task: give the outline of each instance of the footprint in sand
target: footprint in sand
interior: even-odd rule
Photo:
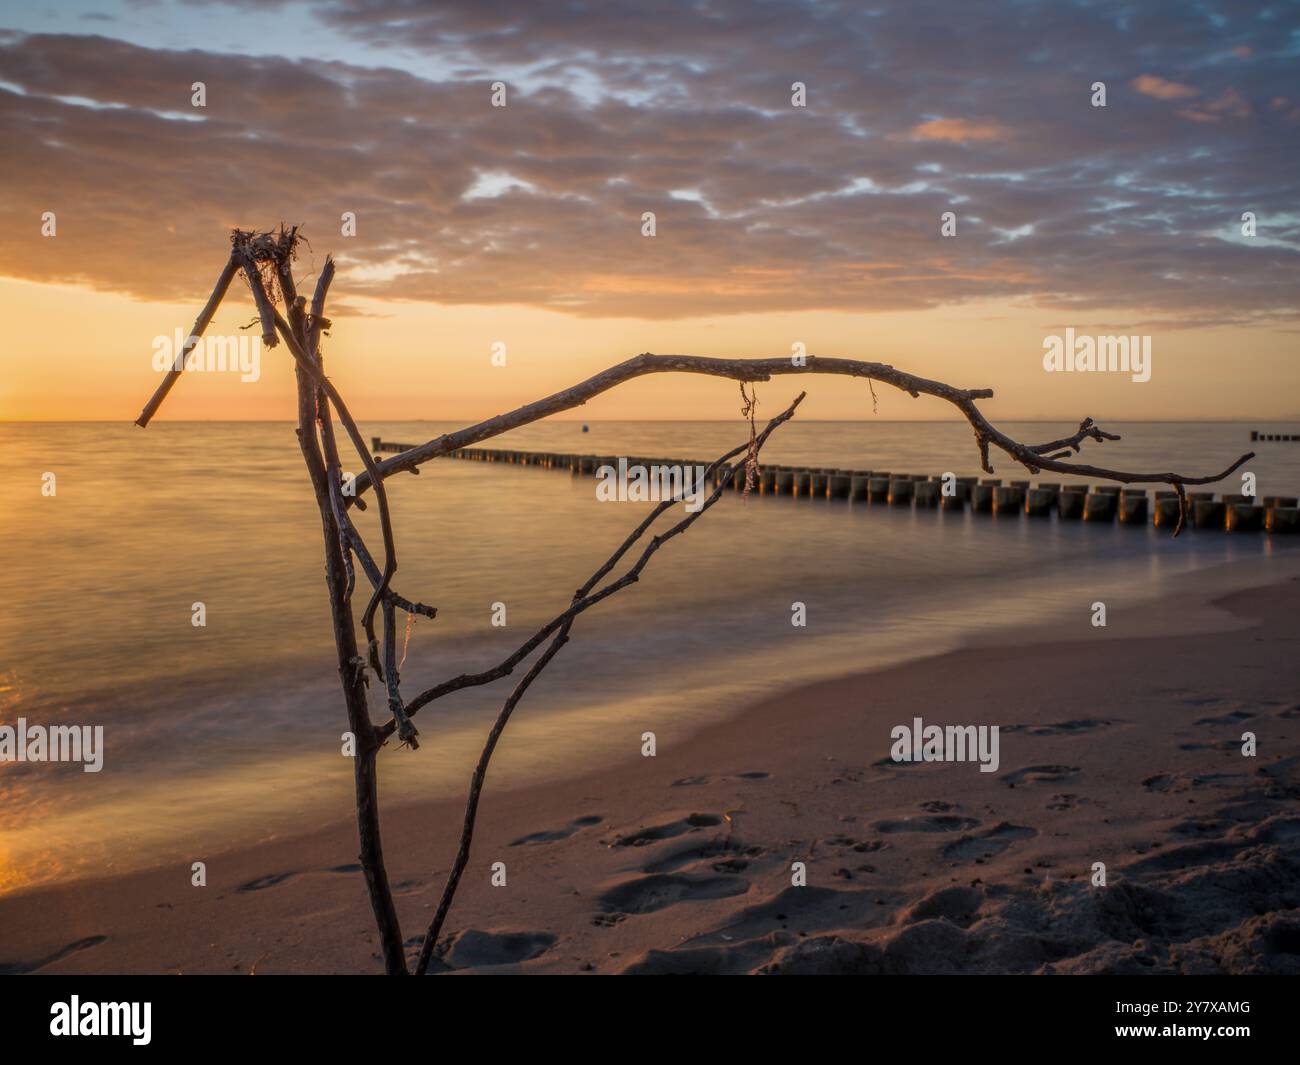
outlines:
[[[847,849],[859,854],[876,852],[889,845],[883,840],[878,839],[867,841],[860,841],[853,837],[841,835],[835,835],[814,842],[812,849],[814,851],[823,844],[829,847]],[[873,871],[871,867],[858,867]],[[924,808],[930,804],[922,804]]]
[[[538,831],[515,840],[508,845],[513,847],[553,842],[569,838],[582,829],[603,822],[603,817],[596,815],[587,815],[576,819],[560,829]]]
[[[1121,867],[1124,874],[1133,875],[1152,872],[1163,872],[1214,865],[1230,860],[1242,849],[1243,845],[1218,842],[1196,842],[1165,849]]]
[[[870,763],[871,768],[892,768],[901,769],[924,766],[934,767],[945,763],[935,761],[926,761],[896,760],[889,755]]]
[[[599,898],[599,904],[608,914],[620,913],[634,915],[651,913],[683,901],[699,901],[725,898],[746,893],[751,885],[739,876],[713,876],[697,874],[652,874],[621,883],[605,891]]]
[[[1039,765],[1027,767],[1004,775],[999,778],[1011,787],[1015,787],[1024,784],[1046,782],[1058,782],[1063,781],[1080,772],[1079,768],[1062,765]]]
[[[984,901],[983,891],[975,887],[954,886],[937,890],[922,899],[909,909],[899,915],[898,920],[900,924],[911,924],[930,919],[945,919],[964,928],[969,927],[975,920]]]
[[[1300,756],[1291,756],[1260,766],[1257,772],[1269,780],[1271,788],[1276,788],[1282,793],[1294,797],[1300,793]]]
[[[1223,696],[1194,691],[1182,688],[1159,688],[1154,690],[1153,694],[1157,696],[1169,696],[1177,699],[1186,705],[1195,706],[1210,706],[1224,702]]]
[[[616,836],[608,845],[613,847],[642,846],[681,835],[698,828],[718,826],[723,822],[719,815],[694,813],[686,817],[661,824],[644,828],[630,834]]]
[[[1234,826],[1235,822],[1224,818],[1211,819],[1201,818],[1191,818],[1175,824],[1169,829],[1170,834],[1194,838],[1214,838],[1222,835]]]
[[[672,950],[652,949],[630,963],[621,971],[625,975],[737,975],[746,973],[761,962],[770,958],[773,948],[771,943],[751,942],[724,947],[697,947]]]
[[[554,934],[547,932],[497,932],[469,929],[457,935],[442,952],[441,961],[452,968],[472,968],[521,963],[538,957],[547,951],[558,939]]]
[[[762,771],[741,772],[732,776],[714,777],[705,775],[680,778],[672,783],[672,787],[679,787],[698,786],[714,782],[739,781],[754,781],[770,779],[770,773]]]
[[[1205,788],[1223,789],[1244,787],[1248,781],[1245,773],[1219,773],[1202,775],[1180,772],[1157,774],[1142,780],[1142,787],[1148,791],[1163,793],[1177,793]]]
[[[106,941],[108,937],[103,935],[96,935],[72,942],[42,958],[24,962],[0,962],[0,975],[18,975],[32,973],[71,955],[98,945]]]
[[[263,876],[247,882],[239,886],[236,891],[242,893],[251,892],[265,889],[282,883],[296,876],[296,872],[283,872]]]
[[[1026,726],[1025,730],[1028,735],[1039,736],[1072,735],[1093,731],[1111,726],[1114,722],[1098,719],[1078,719],[1052,724],[1037,726]]]
[[[1192,695],[1188,694],[1182,700],[1186,705],[1197,706],[1209,706],[1222,703],[1225,699],[1221,696],[1200,694]]]
[[[1237,710],[1215,717],[1207,717],[1196,720],[1195,725],[1202,726],[1234,725],[1239,722],[1255,717],[1255,713],[1243,710]]]
[[[981,824],[977,819],[953,815],[935,815],[923,817],[877,821],[870,826],[876,831],[889,834],[915,832],[927,833],[963,831]]]
[[[1235,824],[1260,823],[1283,808],[1283,804],[1278,801],[1250,796],[1244,796],[1213,811],[1213,817],[1227,820]]]
[[[620,913],[608,913],[606,914],[598,914],[592,920],[592,924],[598,927],[612,927],[626,920],[628,914]]]
[[[1014,825],[1007,822],[1003,822],[986,832],[963,838],[948,844],[941,850],[942,857],[949,860],[967,860],[992,857],[1005,851],[1012,842],[1032,838],[1038,835],[1037,831],[1031,827]]]
[[[1252,843],[1261,844],[1291,845],[1300,838],[1300,818],[1286,814],[1280,814],[1269,819],[1266,823],[1256,826],[1249,831],[1248,836]]]
[[[642,871],[646,873],[658,873],[675,871],[696,863],[711,862],[717,871],[735,872],[748,866],[748,859],[759,857],[766,852],[762,847],[745,845],[733,839],[717,839],[703,844],[680,847],[667,854],[660,855],[643,866]],[[718,866],[728,866],[724,870]]]
[[[886,907],[894,904],[898,897],[895,893],[850,888],[826,887],[810,884],[804,887],[785,887],[776,894],[752,903],[733,913],[718,927],[691,938],[688,943],[699,944],[743,946],[745,941],[761,940],[771,946],[773,933],[795,935],[826,929],[862,928],[880,924],[886,917]]]

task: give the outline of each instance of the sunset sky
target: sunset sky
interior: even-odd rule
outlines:
[[[1300,6],[1293,3],[1046,3],[608,2],[521,3],[334,0],[318,3],[4,3],[0,7],[0,317],[0,419],[133,419],[156,384],[152,338],[190,327],[228,253],[228,230],[300,223],[312,246],[298,264],[308,286],[327,252],[339,259],[326,364],[359,418],[476,419],[539,397],[640,351],[755,357],[787,356],[798,341],[812,354],[875,359],[956,384],[997,390],[986,410],[999,418],[1292,419],[1300,414]],[[266,351],[260,382],[196,373],[181,382],[161,414],[165,418],[292,418],[294,411],[288,355]],[[591,418],[719,418],[737,415],[734,383],[658,377],[609,393],[578,415]],[[1151,335],[1153,378],[1044,373],[1043,338],[1065,331]],[[871,399],[859,382],[812,380],[806,418],[869,417]],[[247,289],[238,281],[211,331],[234,335],[254,317]],[[944,405],[881,392],[880,417],[946,417]],[[941,236],[941,214],[956,214],[956,236]],[[792,83],[806,84],[806,107],[792,106]],[[493,343],[506,344],[507,366],[491,365]],[[507,106],[492,107],[494,82],[505,83]],[[207,106],[192,106],[193,83],[204,82]],[[344,212],[356,213],[356,236],[340,232]],[[1093,106],[1093,83],[1106,84],[1106,107]],[[645,211],[656,214],[656,235],[641,235]],[[1242,235],[1242,213],[1256,215],[1256,235]],[[41,235],[44,213],[54,212],[56,236]]]

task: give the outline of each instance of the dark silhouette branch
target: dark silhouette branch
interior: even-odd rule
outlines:
[[[412,472],[427,461],[546,417],[584,404],[590,399],[629,380],[652,373],[675,372],[703,374],[742,381],[766,381],[775,376],[802,374],[831,374],[862,378],[891,385],[916,398],[924,394],[950,402],[964,415],[974,430],[985,472],[995,472],[987,456],[990,444],[997,447],[1035,474],[1046,470],[1070,476],[1110,480],[1125,483],[1164,483],[1173,486],[1207,484],[1222,480],[1255,455],[1247,452],[1219,474],[1198,477],[1174,472],[1131,472],[1063,461],[1059,455],[1047,456],[1038,449],[1055,450],[1052,444],[1031,446],[1020,443],[995,428],[976,407],[976,400],[993,397],[992,389],[961,389],[901,371],[887,364],[846,359],[808,356],[797,362],[791,359],[728,359],[643,353],[551,396],[449,434],[445,434],[378,464],[378,477],[370,471],[356,479],[357,497],[382,479],[399,472]],[[1053,444],[1072,447],[1077,452],[1083,439],[1119,439],[1094,427],[1087,418],[1076,435]],[[1181,515],[1175,537],[1182,528]]]
[[[184,370],[185,361],[203,334],[227,292],[232,281],[240,266],[237,257],[232,253],[218,279],[206,305],[198,315],[182,350],[145,406],[135,423],[142,428],[147,426]]]
[[[575,594],[571,608],[562,615],[555,637],[506,699],[488,736],[472,776],[457,854],[417,960],[415,973],[422,976],[426,971],[470,854],[480,795],[491,759],[502,734],[523,695],[567,641],[581,603],[592,604],[636,582],[654,554],[669,540],[683,533],[718,501],[737,471],[731,467],[699,510],[682,519],[665,532],[652,538],[634,565],[620,578],[606,587],[598,600],[591,597],[592,590],[618,563],[660,516],[674,505],[672,498],[659,503]],[[768,436],[792,417],[806,394],[801,393],[783,413],[770,421],[762,433],[710,464],[704,475],[706,479],[719,464],[743,450],[748,454],[742,469],[748,474]],[[752,412],[752,401],[747,404],[747,412]]]
[[[1075,434],[1042,444],[1024,445],[989,424],[976,403],[993,395],[991,389],[964,389],[913,375],[881,363],[835,358],[722,359],[645,353],[613,366],[561,392],[435,439],[382,462],[374,460],[344,400],[325,373],[320,339],[329,326],[324,306],[336,267],[328,257],[309,306],[297,292],[291,268],[300,236],[297,229],[282,227],[271,233],[232,232],[232,253],[182,350],[136,421],[146,427],[182,373],[185,359],[210,322],[236,274],[242,271],[249,283],[267,347],[282,340],[295,361],[299,445],[320,514],[332,624],[349,728],[355,740],[354,777],[360,856],[387,973],[407,973],[402,934],[383,858],[378,805],[377,755],[391,735],[415,749],[418,735],[411,718],[420,708],[455,691],[502,679],[550,638],[549,644],[504,702],[474,771],[457,855],[416,963],[416,972],[426,971],[469,857],[478,806],[489,763],[509,719],[527,690],[568,640],[577,617],[638,580],[654,554],[711,508],[737,474],[752,487],[759,451],[772,432],[795,414],[804,393],[757,434],[753,423],[754,395],[744,384],[795,374],[831,374],[866,379],[874,400],[874,383],[890,384],[915,398],[924,394],[953,404],[972,426],[983,468],[991,473],[990,450],[994,446],[1031,471],[1132,483],[1172,484],[1180,499],[1179,534],[1187,512],[1186,486],[1219,482],[1254,456],[1248,452],[1218,475],[1130,472],[1065,461],[1089,439],[1098,443],[1120,439],[1084,418]],[[398,558],[384,479],[397,472],[417,473],[423,463],[581,404],[635,377],[664,372],[694,373],[740,381],[751,439],[708,465],[706,479],[743,452],[743,464],[727,467],[701,508],[647,541],[635,562],[619,577],[602,584],[674,501],[660,502],[574,595],[568,605],[493,669],[450,678],[403,702],[396,648],[397,609],[413,615],[436,616],[436,609],[400,596],[392,586]],[[381,566],[348,512],[366,490],[374,491],[383,543]],[[365,469],[353,482],[356,494],[346,494],[333,420],[336,415]],[[357,564],[373,590],[361,617],[367,643],[365,657],[359,648],[352,604]],[[368,669],[383,681],[391,717],[381,726],[371,722],[367,699]],[[383,645],[375,632],[375,614],[381,614]],[[285,312],[276,308],[276,288]]]
[[[406,973],[403,939],[383,856],[378,805],[377,754],[384,744],[368,715],[364,662],[358,653],[351,599],[351,582],[335,507],[330,494],[330,476],[316,431],[319,411],[317,389],[312,376],[301,364],[297,371],[298,393],[298,437],[321,517],[328,587],[340,679],[344,692],[348,726],[354,740],[354,799],[358,825],[359,855],[387,973],[393,975]],[[333,271],[323,272],[317,287],[317,301],[323,302]],[[313,346],[311,361],[319,361],[319,352]]]
[[[439,900],[439,904],[425,937],[415,964],[415,975],[423,975],[427,972],[438,937],[445,921],[469,858],[480,795],[491,757],[515,707],[529,687],[568,640],[571,620],[566,621],[555,638],[507,698],[492,728],[471,778],[465,814],[456,856]]]
[[[1083,420],[1075,434],[1055,441],[1030,447],[1031,451],[1042,454],[1048,452],[1062,451],[1062,454],[1077,453],[1081,451],[1081,444],[1084,439],[1091,438],[1101,443],[1107,440],[1120,440],[1121,436],[1105,432],[1096,426],[1090,417]]]
[[[405,714],[399,698],[394,701],[396,686],[388,681],[379,657],[379,646],[374,627],[374,618],[379,605],[385,601],[389,591],[389,584],[397,567],[395,542],[386,492],[382,490],[382,481],[378,478],[374,482],[385,552],[385,563],[379,580],[363,613],[362,623],[367,635],[369,660],[374,672],[389,685],[390,706],[398,723],[398,733],[403,742],[418,748],[417,732]],[[359,457],[372,477],[376,477],[378,472],[357,426],[341,396],[294,335],[292,327],[272,305],[263,292],[263,299],[269,310],[272,322],[298,364],[334,408],[345,428]],[[385,613],[385,655],[396,638],[390,615]],[[353,526],[348,535],[350,543],[361,539]]]
[[[578,592],[567,609],[546,623],[506,658],[489,670],[453,677],[423,692],[407,703],[407,713],[412,716],[429,703],[461,689],[487,684],[511,674],[513,670],[552,634],[579,615],[636,580],[649,555],[620,580],[593,593],[594,586],[605,577],[662,513],[673,504],[672,499],[659,504],[633,531],[619,548]],[[707,466],[703,477],[706,482],[717,468],[732,458],[753,448],[755,456],[770,433],[792,416],[806,394],[801,392],[790,407],[771,422],[763,434],[752,443],[741,444]],[[713,504],[737,472],[730,468],[724,473],[720,484],[693,518]],[[395,731],[396,722],[390,721],[379,728],[385,739]],[[676,535],[692,522],[688,521],[666,532],[661,541]]]

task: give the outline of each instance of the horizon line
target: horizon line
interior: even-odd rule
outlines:
[[[1242,417],[1194,418],[1093,418],[1094,423],[1104,421],[1111,424],[1205,424],[1276,425],[1300,421],[1299,415],[1287,418],[1263,418],[1252,420]],[[737,419],[707,418],[616,418],[582,419],[554,416],[526,424],[535,425],[544,422],[559,422],[565,424],[734,424]],[[873,416],[869,419],[821,418],[802,418],[798,424],[881,424],[968,424],[962,417],[930,418],[885,418]],[[150,424],[297,424],[296,418],[154,418]],[[124,418],[14,418],[0,419],[0,425],[77,424],[135,425],[134,419]],[[369,419],[358,419],[359,424],[367,420],[424,424],[447,422],[460,425],[474,425],[478,422],[447,418],[412,418],[377,416]],[[1079,421],[1076,415],[1055,417],[1005,418],[1000,421],[1036,424]]]

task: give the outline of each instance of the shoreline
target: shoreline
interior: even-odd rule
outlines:
[[[631,757],[623,739],[601,740],[623,720],[646,715],[643,724],[662,732],[670,726],[678,739],[735,719],[774,691],[795,692],[808,684],[921,663],[954,650],[1031,644],[1083,633],[1096,640],[1143,635],[1155,628],[1170,634],[1229,630],[1241,622],[1203,603],[1208,596],[1268,582],[1293,564],[1300,573],[1300,551],[1286,549],[1227,562],[1219,561],[1184,572],[1140,569],[1085,594],[1083,585],[1073,588],[1069,616],[1060,602],[1028,611],[1039,620],[999,621],[1014,601],[960,599],[966,622],[931,633],[918,627],[901,644],[894,630],[883,629],[889,648],[860,633],[867,659],[854,666],[827,648],[843,636],[811,632],[794,657],[783,647],[781,665],[766,657],[775,647],[769,643],[746,652],[756,669],[747,677],[698,674],[704,687],[671,685],[659,695],[644,685],[612,689],[604,703],[585,694],[559,717],[567,679],[551,677],[516,718],[494,766],[498,791],[542,787],[599,763],[610,767]],[[76,837],[61,837],[58,817],[48,829],[61,842],[45,868],[31,826],[13,835],[7,863],[0,851],[0,898],[84,879],[103,880],[173,865],[196,847],[209,854],[238,851],[257,838],[287,838],[349,822],[352,815],[351,773],[337,774],[332,742],[313,754],[318,764],[299,759],[247,770],[238,781],[200,773],[185,813],[195,836],[182,851],[174,843],[177,833],[143,832],[132,849],[117,829],[137,814],[189,787],[187,778],[140,776],[130,800],[90,807],[103,833],[89,832],[85,813],[69,827]],[[502,698],[480,690],[477,712],[465,705],[445,706],[436,720],[435,762],[388,751],[380,768],[383,780],[402,792],[395,801],[404,805],[456,800],[464,795],[463,770],[477,758],[486,726]],[[264,689],[292,691],[296,703],[325,706],[337,698],[331,667],[324,660],[313,669],[290,676],[267,674],[243,695],[222,672],[187,678],[181,688],[190,707],[218,708],[235,698],[255,708]],[[1105,630],[1083,625],[1074,603],[1086,595],[1101,596],[1119,611]],[[95,700],[100,706],[117,705],[144,726],[129,685]],[[231,801],[237,784],[247,797],[237,815],[220,813],[219,800]],[[279,721],[282,741],[296,746],[303,722]],[[243,752],[266,761],[270,748],[246,746]],[[538,705],[537,695],[550,684],[549,705]],[[578,749],[594,739],[598,745],[585,754]],[[75,704],[59,704],[64,718]],[[74,844],[86,840],[79,858]]]
[[[1106,861],[1116,879],[1177,872],[1141,863],[1198,845],[1207,877],[1232,854],[1258,849],[1295,892],[1296,762],[1300,761],[1293,615],[1300,596],[1295,558],[1266,559],[1279,583],[1223,595],[1214,571],[1197,571],[1171,599],[1112,616],[1100,639],[1082,642],[1088,622],[1019,639],[1005,631],[954,651],[776,693],[701,729],[661,735],[656,759],[635,758],[575,779],[512,788],[487,780],[471,864],[447,925],[454,937],[443,962],[451,967],[573,971],[725,971],[851,963],[938,972],[958,933],[1007,919],[998,907],[1095,910],[1102,904],[1079,888],[1095,860]],[[355,863],[355,826],[345,821],[207,856],[208,887],[191,888],[188,863],[31,889],[0,898],[1,971],[120,972],[376,971],[368,903]],[[408,943],[414,950],[455,846],[464,799],[400,802],[386,796],[383,827],[390,874]],[[888,765],[888,727],[913,718],[1003,725],[1000,772],[982,775],[972,764]],[[1143,667],[1132,682],[1157,703],[1144,719],[1137,704],[1102,713],[1083,686],[1117,674],[1126,658]],[[1041,943],[1006,954],[1025,929],[1007,929],[992,937],[1000,971],[1027,971],[1117,949],[1112,941],[1054,963]],[[1261,753],[1249,773],[1224,745],[1245,720],[1260,730]],[[1215,816],[1197,830],[1166,821],[1210,797],[1252,817]],[[1221,677],[1257,656],[1247,699]],[[508,865],[507,887],[489,888],[486,871],[494,860]],[[790,862],[805,861],[809,886],[789,887]],[[1172,617],[1196,631],[1175,636],[1151,634]],[[1151,964],[1186,967],[1167,945]],[[1162,757],[1143,765],[1137,734]]]

